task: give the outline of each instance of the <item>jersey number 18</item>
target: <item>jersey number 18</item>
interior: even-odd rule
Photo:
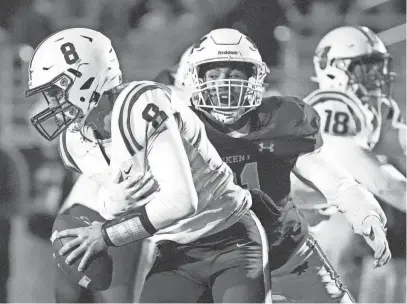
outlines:
[[[326,133],[332,132],[335,134],[342,135],[347,134],[349,129],[348,125],[349,121],[349,115],[345,112],[337,111],[332,115],[333,114],[331,110],[325,110],[325,113],[327,113],[326,122],[324,128],[324,132],[328,132]],[[333,116],[333,120],[332,121],[332,116]]]

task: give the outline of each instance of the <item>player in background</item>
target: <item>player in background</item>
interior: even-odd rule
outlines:
[[[360,300],[370,302],[404,302],[405,298],[406,240],[405,242],[406,224],[405,212],[406,182],[406,125],[396,101],[392,97],[392,88],[395,76],[392,70],[392,57],[379,37],[368,28],[360,26],[342,26],[331,31],[323,37],[316,48],[313,60],[316,77],[312,79],[318,83],[319,88],[304,99],[309,104],[314,106],[321,118],[321,129],[325,143],[324,156],[335,161],[346,169],[357,181],[365,186],[380,202],[389,220],[387,233],[390,247],[394,260],[380,271],[365,267],[363,277],[354,277],[363,282]],[[360,262],[353,262],[355,247],[354,243],[350,243],[344,251],[336,250],[336,255],[342,260],[341,265],[346,272],[353,273]],[[327,229],[333,230],[329,223],[325,223],[314,233],[318,234]],[[348,285],[357,286],[356,282]],[[303,195],[300,190],[297,195]],[[382,295],[387,293],[387,299]]]
[[[305,154],[319,148],[318,137],[319,120],[317,114],[301,100],[291,97],[281,97],[261,98],[262,76],[267,70],[256,48],[247,37],[232,29],[221,29],[213,31],[204,37],[183,55],[176,74],[171,78],[178,80],[179,94],[192,95],[192,106],[205,125],[209,139],[234,172],[238,182],[242,185],[261,189],[273,198],[275,205],[269,207],[280,219],[272,223],[260,205],[252,207],[262,222],[268,234],[270,248],[273,288],[273,301],[276,294],[295,301],[308,302],[351,301],[337,286],[341,284],[339,278],[312,237],[308,235],[307,226],[289,196],[290,188],[290,173],[292,169],[298,176],[312,184],[328,198],[330,203],[339,207],[358,234],[372,230],[368,221],[376,227],[378,247],[372,244],[370,239],[365,235],[367,242],[371,244],[377,259],[375,265],[379,266],[386,263],[390,257],[383,229],[386,220],[378,204],[367,190],[360,186],[348,175],[340,169],[320,158],[318,153]],[[327,178],[330,182],[327,186],[324,182]]]
[[[232,171],[221,159],[207,138],[204,127],[195,114],[186,106],[185,102],[172,97],[167,87],[153,82],[132,82],[121,87],[121,73],[118,60],[109,39],[97,31],[77,28],[61,31],[45,39],[35,51],[30,63],[28,96],[43,92],[49,106],[32,118],[33,125],[49,141],[61,136],[62,145],[66,145],[61,152],[71,168],[76,168],[101,185],[96,208],[108,221],[95,220],[90,227],[70,229],[57,233],[54,238],[77,236],[60,250],[60,255],[67,255],[66,261],[69,265],[74,259],[82,257],[78,270],[82,270],[93,255],[112,246],[118,247],[149,238],[156,242],[160,252],[146,281],[141,298],[141,302],[196,302],[204,291],[209,288],[216,302],[270,302],[270,286],[268,264],[267,241],[258,220],[249,209],[253,201],[270,199],[259,191],[247,191],[234,184]],[[100,119],[111,127],[111,132],[99,133],[87,119],[102,100],[112,100],[114,111],[101,114]],[[145,185],[147,189],[142,198],[133,199],[131,195]],[[157,286],[172,286],[171,289],[157,289]],[[53,129],[46,125],[50,121],[56,123]]]

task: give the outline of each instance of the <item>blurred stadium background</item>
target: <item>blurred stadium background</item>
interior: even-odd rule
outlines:
[[[380,36],[394,57],[394,69],[398,76],[395,86],[394,96],[404,114],[406,105],[406,2],[402,0],[115,0],[15,0],[0,2],[0,126],[1,147],[11,155],[10,161],[17,171],[16,180],[10,184],[10,191],[16,191],[15,200],[7,205],[0,201],[1,220],[0,261],[0,285],[4,282],[9,269],[8,302],[53,302],[53,262],[49,239],[53,218],[73,183],[75,176],[65,170],[59,160],[56,143],[49,143],[39,137],[29,122],[30,114],[45,106],[40,100],[25,99],[24,95],[27,85],[27,65],[33,50],[39,42],[54,31],[71,27],[87,27],[99,30],[111,38],[121,61],[125,80],[152,80],[161,70],[174,66],[186,48],[213,28],[224,27],[236,28],[251,37],[258,46],[272,72],[268,80],[270,95],[277,91],[283,94],[305,96],[317,87],[309,80],[313,73],[312,56],[319,39],[332,28],[345,24],[358,24],[368,26]],[[360,276],[356,275],[347,282],[361,300],[365,299],[359,292]],[[11,175],[3,174],[2,185],[12,180]],[[385,295],[379,295],[374,302],[386,302]],[[405,238],[401,237],[400,246],[405,247]],[[386,284],[405,284],[405,280]],[[400,219],[405,222],[405,213]]]

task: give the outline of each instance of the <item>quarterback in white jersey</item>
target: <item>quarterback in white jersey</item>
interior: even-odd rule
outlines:
[[[325,145],[321,152],[326,158],[336,162],[349,172],[357,181],[365,186],[382,204],[390,223],[387,231],[390,248],[395,259],[388,267],[396,263],[399,256],[403,257],[404,265],[389,271],[392,275],[405,267],[405,216],[406,206],[405,202],[406,192],[406,126],[397,104],[392,98],[391,90],[395,76],[391,68],[392,57],[379,37],[368,28],[360,26],[344,26],[335,29],[326,34],[319,43],[314,54],[314,67],[316,76],[312,79],[318,83],[319,88],[303,100],[314,107],[321,117],[321,129]],[[299,197],[304,193],[305,188],[296,183],[296,190]],[[360,298],[368,302],[385,301],[381,298]],[[395,280],[405,282],[405,274]],[[390,303],[400,299],[392,298]],[[325,205],[313,206],[317,209]],[[330,214],[322,211],[325,216]],[[366,276],[372,278],[373,274]]]
[[[109,39],[100,33],[87,29],[68,29],[52,35],[42,42],[36,50],[30,63],[29,89],[27,95],[43,93],[48,103],[48,108],[32,118],[33,124],[44,137],[51,140],[62,134],[62,145],[66,145],[61,153],[70,165],[102,184],[97,201],[99,211],[108,221],[95,221],[90,228],[69,229],[58,233],[57,238],[72,236],[77,237],[66,243],[60,251],[61,255],[68,254],[67,263],[83,255],[78,269],[82,270],[90,257],[110,246],[121,246],[148,238],[156,242],[161,253],[147,279],[177,287],[181,291],[165,294],[158,292],[142,296],[144,302],[166,302],[197,301],[210,282],[213,297],[220,302],[264,302],[270,299],[270,291],[267,267],[267,242],[257,219],[249,210],[253,199],[264,199],[261,194],[248,192],[234,184],[232,171],[221,159],[207,138],[204,127],[198,118],[184,103],[171,96],[171,91],[166,87],[153,82],[132,82],[120,88],[121,74],[118,61]],[[114,102],[111,118],[111,135],[94,131],[89,138],[85,133],[91,126],[85,125],[89,114],[105,98]],[[152,183],[142,199],[132,199],[132,189]],[[49,130],[48,121],[56,121],[56,129]],[[99,118],[107,119],[111,116],[107,113]],[[211,272],[206,268],[211,264]]]

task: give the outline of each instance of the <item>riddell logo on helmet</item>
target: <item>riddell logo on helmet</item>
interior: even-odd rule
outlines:
[[[239,53],[236,51],[218,51],[218,55],[236,55]]]

